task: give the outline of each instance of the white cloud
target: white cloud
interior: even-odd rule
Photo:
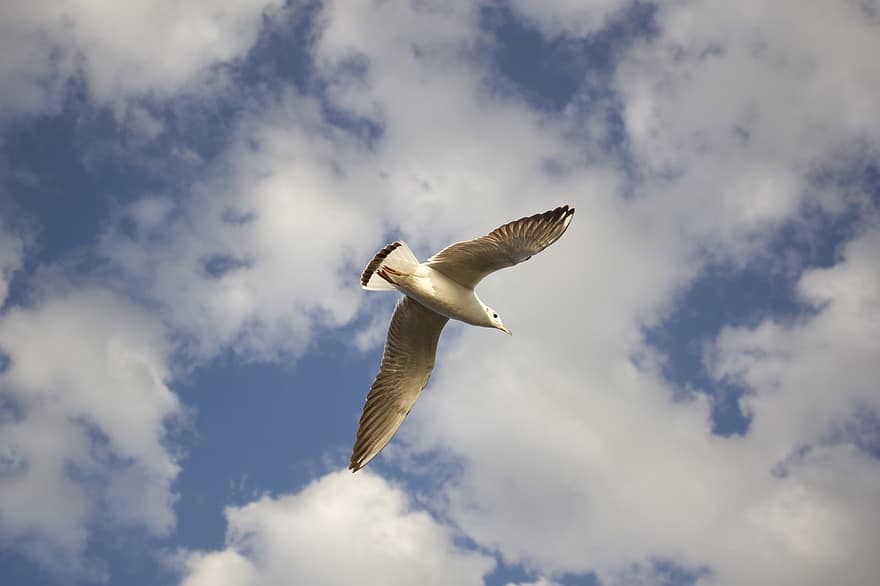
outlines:
[[[511,5],[520,16],[534,23],[542,32],[545,36],[552,37],[563,35],[574,37],[584,37],[601,30],[607,25],[610,19],[619,14],[634,2],[630,0],[601,0],[589,2],[581,2],[577,0],[553,0],[539,4],[525,0],[515,0]]]
[[[711,435],[708,404],[698,396],[683,402],[660,377],[648,356],[634,364],[629,356],[648,350],[626,336],[625,319],[633,319],[633,299],[616,302],[610,289],[630,275],[623,261],[613,276],[572,291],[572,271],[561,269],[577,252],[590,249],[578,243],[590,227],[575,223],[565,238],[536,260],[532,275],[501,274],[507,294],[504,320],[516,331],[512,339],[502,339],[489,332],[467,332],[442,349],[431,387],[411,415],[402,435],[416,452],[430,451],[457,462],[461,468],[437,490],[435,505],[478,544],[498,549],[504,558],[549,574],[593,571],[613,583],[634,564],[649,564],[639,575],[651,584],[650,560],[662,557],[691,570],[709,569],[700,584],[862,584],[880,569],[869,547],[880,538],[875,502],[880,495],[880,463],[855,447],[862,438],[850,437],[850,420],[866,409],[880,410],[877,335],[877,234],[852,244],[844,264],[804,275],[801,288],[815,300],[837,295],[819,315],[793,327],[766,323],[754,330],[728,330],[719,338],[716,373],[737,375],[752,391],[743,402],[755,419],[747,436],[725,438]],[[431,472],[437,461],[431,458],[424,471],[435,485],[444,477]],[[546,294],[527,287],[532,279],[540,280]],[[844,443],[824,444],[842,434]],[[554,302],[541,302],[548,292]]]
[[[518,215],[569,201],[580,209],[574,226],[562,241],[533,262],[488,281],[482,290],[521,337],[501,340],[490,332],[469,331],[442,346],[434,381],[403,432],[415,451],[441,451],[464,466],[438,487],[438,505],[471,539],[549,575],[593,570],[611,582],[661,556],[689,569],[709,567],[704,583],[810,584],[836,580],[855,584],[873,568],[872,557],[855,547],[842,552],[834,539],[815,533],[823,525],[841,540],[873,538],[865,509],[877,482],[873,460],[841,447],[826,447],[801,457],[784,478],[770,473],[803,437],[790,435],[781,454],[756,428],[744,438],[712,436],[708,401],[700,395],[684,402],[660,375],[654,351],[643,344],[642,328],[661,319],[711,255],[746,261],[782,223],[797,216],[806,198],[809,171],[854,141],[877,139],[871,125],[837,124],[822,93],[804,92],[803,102],[788,109],[782,96],[819,83],[829,68],[859,67],[829,58],[804,69],[796,65],[804,47],[768,33],[769,48],[755,56],[748,52],[752,21],[728,18],[720,52],[683,37],[678,20],[692,4],[676,4],[660,12],[661,37],[629,54],[615,77],[632,152],[643,180],[634,197],[623,198],[619,173],[605,158],[586,162],[573,150],[563,122],[578,115],[573,107],[559,119],[536,113],[518,100],[491,95],[485,84],[487,72],[466,56],[481,45],[474,12],[460,6],[446,13],[415,4],[364,6],[329,4],[314,54],[335,106],[381,125],[382,139],[369,151],[352,135],[331,131],[306,100],[290,94],[260,122],[247,125],[230,157],[232,171],[210,203],[198,197],[160,265],[156,297],[180,302],[176,324],[201,315],[190,330],[200,337],[267,353],[280,345],[296,350],[309,336],[308,312],[319,306],[332,314],[327,323],[346,323],[358,306],[354,280],[364,260],[355,251],[381,244],[384,227],[398,227],[423,255],[455,237],[468,237]],[[249,267],[217,279],[193,278],[193,266],[211,250],[248,260]],[[254,571],[237,547],[197,560],[228,561],[247,575]],[[873,80],[843,73],[852,102],[872,91]],[[238,200],[254,220],[226,225],[218,219]],[[283,336],[259,329],[262,348],[246,333],[251,324],[288,324]],[[861,478],[855,499],[832,482],[838,472]],[[130,250],[116,240],[110,248],[128,265],[143,241]],[[308,235],[313,264],[290,251]],[[544,172],[547,159],[562,161],[565,174],[551,176]],[[711,13],[697,5],[695,31]],[[304,273],[311,279],[294,283],[278,276]],[[645,583],[660,578],[652,569],[638,573]],[[361,193],[375,194],[366,206]]]
[[[337,106],[381,122],[385,133],[376,150],[397,207],[388,211],[408,238],[414,224],[427,227],[413,236],[426,254],[451,238],[470,237],[500,221],[562,201],[576,204],[579,213],[567,236],[541,257],[484,283],[482,296],[501,310],[516,335],[511,341],[477,330],[443,342],[433,382],[403,430],[414,451],[445,455],[463,466],[440,484],[436,505],[477,542],[549,575],[594,570],[610,581],[659,557],[700,573],[702,583],[817,584],[833,581],[858,584],[875,569],[873,557],[857,547],[842,552],[835,541],[814,531],[825,524],[842,540],[877,541],[867,507],[877,482],[874,460],[845,448],[827,447],[804,456],[785,478],[771,472],[806,436],[790,435],[780,445],[754,430],[742,438],[712,436],[708,402],[701,395],[684,402],[660,375],[654,350],[643,345],[642,328],[661,319],[708,259],[734,259],[742,263],[763,249],[780,224],[798,217],[809,196],[810,173],[855,144],[877,145],[876,75],[863,71],[879,41],[872,22],[855,20],[856,5],[827,2],[806,12],[755,3],[724,9],[717,3],[680,2],[659,7],[659,35],[626,53],[613,81],[621,102],[629,148],[640,179],[633,196],[624,199],[613,160],[580,160],[558,119],[535,113],[517,101],[489,95],[480,65],[461,56],[480,43],[472,12],[446,14],[388,5],[371,10],[332,5],[315,53],[325,75],[338,82],[331,96]],[[843,472],[861,478],[856,499],[831,480]],[[548,159],[562,160],[567,173],[549,178],[540,167]],[[380,21],[392,32],[379,38],[366,34]],[[839,42],[844,59],[823,49]],[[841,94],[827,93],[833,79],[841,82]],[[578,118],[575,101],[561,120]],[[645,568],[643,582],[660,578]],[[814,32],[822,37],[816,47],[808,42]],[[843,209],[816,200],[832,213]],[[840,120],[840,108],[855,107]],[[852,326],[866,332],[864,320]]]
[[[874,358],[880,350],[880,273],[876,261],[880,252],[880,230],[874,228],[846,247],[844,261],[830,268],[810,271],[799,281],[799,293],[816,308],[819,314],[808,320],[789,325],[767,320],[754,329],[730,328],[724,330],[717,341],[712,360],[714,374],[743,384],[754,391],[742,399],[744,409],[754,414],[751,434],[765,439],[780,459],[799,442],[809,445],[826,439],[862,410],[869,409],[880,414],[880,390],[877,385],[880,370]]]
[[[300,584],[345,585],[482,584],[484,576],[494,568],[494,559],[454,544],[455,535],[424,511],[415,510],[404,492],[369,472],[353,476],[346,470],[329,474],[313,482],[298,493],[276,498],[265,497],[244,507],[227,509],[228,530],[226,548],[217,552],[181,554],[179,562],[183,565],[183,586],[218,585],[226,586]]]
[[[483,72],[457,53],[478,43],[475,12],[461,4],[449,13],[416,3],[399,10],[385,3],[374,7],[329,4],[322,19],[323,32],[315,47],[321,74],[338,85],[330,94],[337,106],[378,115],[383,137],[372,150],[362,136],[332,128],[316,101],[292,91],[254,105],[236,133],[232,144],[191,196],[175,206],[169,196],[146,196],[123,213],[129,221],[104,235],[100,248],[133,285],[131,289],[160,303],[165,321],[188,336],[194,357],[206,358],[229,346],[248,358],[270,359],[280,354],[297,355],[306,347],[315,325],[340,325],[351,321],[363,299],[356,278],[369,255],[384,243],[387,229],[400,227],[409,242],[425,256],[450,238],[453,230],[487,230],[503,208],[532,213],[534,194],[545,190],[540,207],[550,207],[573,197],[548,186],[543,164],[545,157],[567,158],[567,147],[552,130],[559,128],[529,111],[523,104],[492,100],[481,88]],[[370,84],[360,88],[347,85],[339,67],[358,54],[369,54]],[[613,193],[615,173],[599,170],[579,173],[580,189]],[[368,33],[380,26],[402,32],[386,37]],[[462,216],[455,202],[467,202],[474,215]],[[370,104],[387,104],[388,113],[372,112]],[[426,76],[425,66],[448,65]],[[405,50],[416,38],[421,50]]]
[[[545,578],[539,578],[536,582],[522,583],[509,583],[505,586],[559,586],[558,582],[548,580]]]
[[[121,6],[113,2],[88,0],[67,0],[59,2],[4,3],[0,11],[0,79],[5,89],[3,103],[6,113],[37,112],[58,107],[63,99],[64,84],[77,73],[82,73],[92,95],[101,103],[112,103],[120,99],[153,93],[164,96],[177,92],[207,73],[213,64],[232,60],[243,55],[255,41],[264,15],[278,9],[281,3],[277,0],[254,2],[238,0],[181,3],[168,0]]]
[[[247,118],[230,149],[213,168],[214,176],[196,188],[196,194],[175,204],[169,196],[148,196],[128,207],[122,216],[134,224],[134,232],[126,230],[124,222],[104,236],[100,251],[113,260],[138,292],[159,301],[165,319],[194,342],[189,349],[195,358],[208,358],[226,346],[249,358],[272,359],[280,353],[297,355],[306,347],[315,324],[339,325],[352,319],[359,300],[358,265],[363,244],[382,240],[381,198],[363,198],[363,194],[381,193],[379,174],[365,163],[366,149],[320,126],[323,122],[315,101],[290,92],[267,106],[267,112]]]
[[[24,252],[24,242],[19,236],[8,231],[0,221],[0,308],[5,303],[8,293],[10,283],[15,273],[21,268]]]
[[[557,245],[531,262],[486,281],[481,292],[517,334],[511,339],[472,329],[443,341],[434,380],[403,431],[412,452],[438,452],[463,466],[436,485],[437,506],[471,539],[547,576],[594,570],[607,581],[659,579],[649,564],[659,556],[691,569],[708,567],[705,584],[859,584],[878,571],[866,544],[876,543],[877,464],[854,447],[825,441],[848,422],[859,402],[876,403],[870,313],[876,309],[868,260],[878,255],[869,237],[853,244],[843,265],[806,275],[800,288],[811,299],[832,301],[817,317],[796,327],[767,323],[754,330],[727,330],[717,342],[716,374],[741,377],[756,392],[744,401],[755,418],[748,436],[724,438],[711,435],[709,401],[700,395],[684,401],[659,372],[657,351],[644,345],[642,329],[661,320],[710,257],[748,261],[781,223],[796,218],[808,195],[810,171],[854,144],[877,145],[877,74],[869,67],[880,36],[852,3],[789,4],[672,2],[658,8],[659,35],[624,54],[613,80],[637,177],[635,188],[624,196],[623,166],[590,140],[601,132],[570,136],[589,101],[581,96],[559,117],[532,111],[522,100],[493,94],[481,52],[483,40],[472,4],[336,3],[324,5],[312,54],[333,106],[355,118],[367,117],[382,129],[376,141],[332,127],[316,101],[292,92],[252,106],[229,148],[187,200],[173,194],[147,196],[124,211],[132,225],[106,232],[100,246],[132,290],[158,304],[162,320],[191,339],[193,356],[206,359],[227,346],[257,359],[302,352],[316,326],[348,324],[364,301],[356,283],[361,267],[390,231],[401,233],[423,257],[454,238],[468,238],[517,216],[572,202],[579,210],[571,230]],[[314,580],[346,548],[360,577],[380,575],[362,547],[382,543],[366,527],[408,532],[419,547],[396,560],[408,578],[439,566],[461,572],[459,582],[479,580],[492,564],[452,546],[449,530],[411,510],[399,491],[368,474],[328,476],[301,492],[230,510],[227,549],[186,555],[187,583],[266,583],[293,575]],[[75,405],[59,399],[24,419],[36,430],[62,422],[66,453],[26,435],[52,491],[68,490],[63,510],[32,522],[70,551],[79,547],[91,503],[81,489],[61,476],[60,457],[90,462],[88,439],[68,418]],[[617,6],[608,2],[582,17],[557,2],[541,14],[542,31],[578,35],[597,29]],[[143,462],[166,462],[156,440],[162,417],[174,406],[154,404],[141,428]],[[131,441],[83,390],[70,394],[121,451]],[[98,92],[146,91],[139,85],[113,84],[119,63],[113,59],[94,72]],[[155,514],[139,516],[160,519],[168,487],[157,473]],[[168,89],[187,77],[173,68],[150,83]],[[48,314],[49,305],[10,313],[3,321]],[[118,475],[115,486],[135,486],[135,476]],[[140,321],[120,331],[139,337]],[[563,172],[547,174],[547,160],[555,161]],[[24,447],[7,456],[14,469]],[[309,528],[328,525],[327,540]],[[442,557],[416,557],[422,548]]]
[[[657,12],[658,38],[642,43],[622,61],[614,82],[622,97],[629,143],[651,190],[664,198],[667,206],[682,207],[683,230],[701,241],[727,235],[727,243],[747,247],[735,252],[744,257],[765,243],[759,238],[748,238],[749,231],[797,214],[810,172],[843,152],[878,144],[877,104],[872,98],[880,89],[880,77],[866,56],[880,50],[877,20],[865,18],[856,2],[814,1],[808,8],[797,2],[682,2],[665,3]]]
[[[172,484],[179,465],[163,444],[165,422],[181,412],[176,395],[167,386],[166,346],[161,325],[147,313],[103,290],[83,290],[75,292],[59,292],[31,308],[12,307],[0,319],[0,347],[9,360],[0,380],[7,403],[0,431],[0,471],[0,539],[14,547],[19,547],[53,567],[78,566],[91,526],[97,517],[115,524],[140,526],[155,534],[166,534],[174,525]]]

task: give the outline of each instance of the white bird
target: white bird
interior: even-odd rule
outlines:
[[[404,294],[395,309],[388,332],[380,369],[366,399],[349,466],[354,473],[369,463],[389,442],[409,413],[432,373],[440,333],[449,319],[456,319],[472,325],[495,328],[510,334],[496,311],[479,300],[474,288],[483,278],[494,271],[526,261],[558,240],[570,225],[575,209],[565,205],[553,210],[512,221],[479,238],[451,244],[421,264],[404,242],[391,243],[378,252],[363,271],[361,279],[362,288],[373,291],[397,290]]]

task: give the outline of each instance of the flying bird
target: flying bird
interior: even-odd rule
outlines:
[[[481,280],[492,272],[524,262],[557,241],[567,229],[573,217],[575,209],[565,205],[553,210],[512,221],[479,238],[451,244],[421,264],[404,241],[393,242],[379,251],[367,265],[361,276],[362,289],[373,291],[399,290],[404,295],[396,306],[387,335],[381,366],[368,394],[354,445],[349,467],[353,473],[365,466],[387,445],[409,413],[432,373],[440,333],[449,319],[456,319],[471,325],[494,328],[510,334],[496,311],[481,301],[474,289]]]

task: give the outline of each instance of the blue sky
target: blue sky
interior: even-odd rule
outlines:
[[[880,570],[874,550],[880,538],[880,222],[880,74],[872,61],[880,49],[880,9],[875,2],[631,1],[564,2],[164,2],[125,8],[100,0],[0,8],[0,461],[0,575],[4,584],[483,584],[491,586],[867,584]],[[443,246],[567,202],[578,210],[567,235],[538,258],[482,282],[480,296],[499,311],[515,336],[451,323],[443,334],[431,383],[393,442],[363,472],[346,471],[363,399],[376,372],[395,295],[360,291],[359,273],[378,248],[402,237],[423,260]]]

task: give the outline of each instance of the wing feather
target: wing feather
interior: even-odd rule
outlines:
[[[399,302],[392,317],[388,332],[380,369],[367,397],[353,449],[349,468],[354,472],[363,467],[379,453],[391,439],[402,423],[430,378],[434,364],[439,336],[448,319],[426,308],[406,295]]]
[[[473,288],[486,276],[492,272],[524,262],[557,241],[566,230],[574,214],[575,209],[565,205],[553,210],[523,218],[504,224],[486,235],[475,239],[455,243],[445,248],[430,258],[425,264],[439,271],[464,286]]]

